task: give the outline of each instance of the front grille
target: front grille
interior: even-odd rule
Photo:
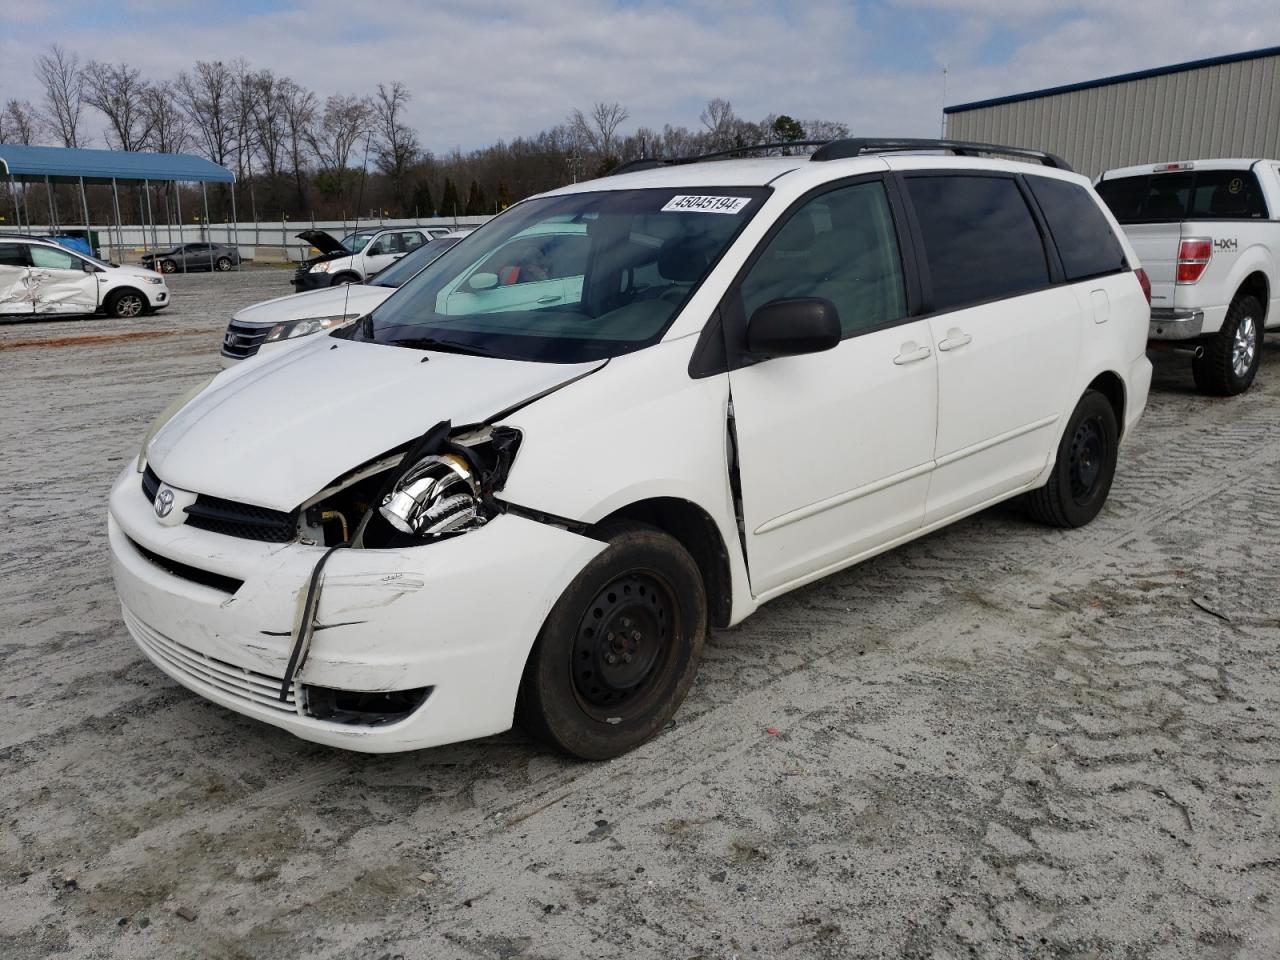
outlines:
[[[187,524],[198,528],[239,538],[278,543],[285,543],[293,540],[297,533],[298,511],[285,512],[201,494],[194,504],[186,508]]]
[[[149,503],[154,503],[155,498],[161,483],[158,477],[149,465],[144,470],[141,487]]]
[[[129,538],[129,542],[139,553],[153,564],[174,576],[194,582],[233,595],[243,585],[243,581],[182,563],[160,555]]]
[[[297,535],[298,511],[286,512],[201,494],[194,504],[186,508],[186,524],[205,530],[239,538],[286,544]],[[153,502],[161,484],[159,476],[148,466],[143,473],[142,490],[149,502]]]
[[[137,643],[151,656],[198,689],[208,688],[251,705],[289,715],[299,715],[297,699],[298,683],[291,683],[285,702],[279,699],[282,679],[228,663],[196,651],[165,636],[142,623],[127,608],[122,612],[127,626]]]
[[[221,352],[224,356],[235,359],[243,359],[256,355],[270,330],[270,327],[239,324],[232,320],[224,336]]]

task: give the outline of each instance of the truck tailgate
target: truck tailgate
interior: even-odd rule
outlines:
[[[1123,230],[1138,256],[1151,284],[1153,307],[1172,307],[1174,303],[1177,258],[1181,241],[1182,225],[1178,222],[1140,223],[1123,225]]]

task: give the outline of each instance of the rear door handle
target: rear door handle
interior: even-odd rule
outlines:
[[[547,296],[537,299],[535,302],[539,304],[547,304],[559,301],[564,298],[561,296]]]
[[[903,365],[924,360],[931,355],[931,348],[927,346],[918,346],[911,340],[900,347],[900,353],[893,359],[894,365]]]
[[[954,350],[969,344],[972,340],[972,336],[957,328],[953,328],[947,331],[947,337],[942,340],[938,343],[939,350],[944,351]]]

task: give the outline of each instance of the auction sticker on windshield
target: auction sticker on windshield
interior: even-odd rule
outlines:
[[[751,198],[744,197],[694,195],[677,195],[670,200],[661,208],[661,212],[694,212],[728,214],[737,214],[750,203]]]

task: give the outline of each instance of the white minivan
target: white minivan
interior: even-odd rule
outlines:
[[[768,600],[1008,498],[1022,496],[1034,519],[1069,528],[1090,522],[1106,502],[1121,445],[1142,415],[1149,387],[1147,283],[1129,244],[1086,180],[1042,152],[955,142],[842,140],[804,156],[657,164],[518,202],[444,254],[354,324],[225,372],[162,415],[110,493],[108,528],[114,575],[128,631],[167,675],[212,701],[322,743],[363,751],[401,751],[494,734],[518,721],[556,747],[582,758],[610,758],[654,736],[673,715],[693,683],[708,628],[736,624]],[[532,299],[489,298],[490,290],[560,280]]]

